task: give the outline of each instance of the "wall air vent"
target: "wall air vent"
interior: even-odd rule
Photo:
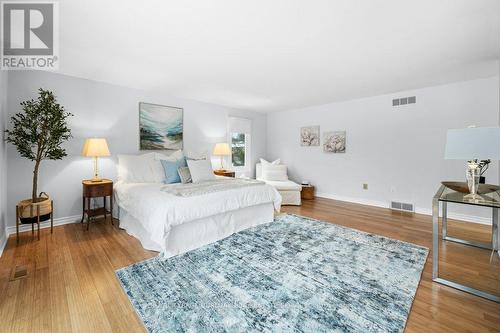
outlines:
[[[401,202],[391,201],[391,206],[389,207],[393,210],[408,212],[414,212],[414,205],[410,203],[403,203]]]
[[[416,96],[412,96],[410,97],[406,97],[394,99],[392,101],[392,106],[400,106],[410,104],[415,104],[416,102]]]
[[[401,210],[402,207],[400,202],[396,202],[392,201],[391,204],[391,209],[400,210]]]

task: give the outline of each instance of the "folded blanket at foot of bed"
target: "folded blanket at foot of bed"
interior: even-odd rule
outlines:
[[[194,183],[182,184],[178,183],[165,185],[161,187],[161,191],[177,196],[184,197],[189,197],[208,194],[223,191],[242,188],[252,186],[259,186],[265,185],[265,182],[249,179],[242,179],[229,178],[225,179],[219,179],[209,180],[198,183]]]

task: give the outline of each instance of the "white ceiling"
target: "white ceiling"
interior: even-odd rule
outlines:
[[[238,108],[265,112],[288,109],[386,93],[461,80],[498,75],[497,61],[500,57],[500,0],[229,0],[211,1],[65,0],[60,2],[60,73],[136,88],[160,91],[171,95]]]

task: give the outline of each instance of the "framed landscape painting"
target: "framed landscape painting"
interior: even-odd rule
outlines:
[[[331,132],[325,132],[323,139],[323,148],[324,152],[341,153],[345,153],[346,149],[346,131],[333,131]]]
[[[139,109],[140,144],[140,150],[178,150],[183,148],[183,109],[181,108],[139,102]]]

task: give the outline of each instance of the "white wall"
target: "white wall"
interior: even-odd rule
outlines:
[[[20,111],[19,102],[36,96],[36,90],[40,87],[53,90],[62,104],[75,115],[70,121],[74,137],[67,145],[69,156],[62,161],[46,161],[42,164],[39,188],[51,194],[55,198],[56,218],[79,215],[81,211],[81,179],[92,177],[92,160],[80,156],[84,138],[94,136],[106,136],[112,153],[138,153],[138,101],[184,107],[185,147],[188,152],[210,152],[213,143],[223,141],[226,135],[226,121],[228,116],[252,118],[252,165],[259,157],[280,158],[289,165],[291,177],[296,180],[309,179],[322,195],[345,200],[387,206],[390,200],[414,202],[419,212],[429,213],[431,198],[441,180],[450,179],[463,180],[466,165],[460,161],[447,161],[443,158],[446,129],[470,125],[489,126],[500,124],[500,78],[496,77],[452,84],[282,112],[265,115],[171,97],[157,92],[147,92],[45,72],[9,72],[7,89],[5,83],[5,72],[1,72],[0,97],[5,96],[1,90],[8,89],[8,109],[10,114]],[[30,195],[32,163],[19,157],[14,148],[8,145],[8,175],[7,187],[4,179],[0,178],[1,185],[0,199],[7,202],[7,215],[4,207],[0,212],[0,234],[6,217],[8,226],[14,226],[15,205],[17,201]],[[321,131],[347,129],[347,154],[327,154],[322,152],[322,147],[299,147],[299,128],[308,125],[321,125]],[[458,217],[485,221],[491,214],[483,210],[452,208],[451,212],[464,215]],[[113,158],[101,159],[101,176],[115,178],[115,166]],[[391,98],[417,95],[417,104],[392,108]],[[498,183],[500,170],[495,162],[487,173],[488,183]],[[362,182],[369,183],[369,191],[362,190]],[[0,143],[0,163],[3,147]]]
[[[432,198],[442,180],[463,180],[465,176],[465,161],[452,161],[444,159],[446,132],[448,128],[462,128],[472,124],[479,126],[497,126],[499,122],[499,77],[487,78],[343,102],[269,114],[267,128],[268,147],[267,155],[270,159],[281,158],[289,167],[289,174],[297,181],[306,179],[316,186],[317,192],[323,196],[388,207],[391,200],[415,203],[418,212],[429,213]],[[300,126],[321,125],[321,133],[330,130],[347,130],[347,150],[345,154],[324,153],[321,147],[301,147],[299,141]],[[451,212],[479,217],[483,223],[491,215],[490,211],[450,207]],[[392,98],[417,96],[417,103],[398,107],[391,107]],[[498,184],[499,176],[498,163],[494,162],[485,176],[488,183]],[[364,191],[361,185],[366,182],[370,186]],[[458,216],[465,219],[478,220],[470,216]]]
[[[252,164],[266,153],[266,118],[263,114],[239,110],[171,97],[162,93],[146,92],[52,73],[19,71],[9,73],[8,88],[8,108],[10,113],[20,112],[19,103],[24,100],[34,98],[39,87],[53,91],[62,105],[75,116],[69,121],[74,138],[66,145],[69,156],[61,161],[43,161],[41,167],[39,185],[39,190],[49,193],[54,199],[56,218],[66,217],[81,214],[81,180],[92,177],[92,160],[80,156],[85,137],[107,137],[110,150],[113,155],[124,153],[138,153],[138,103],[141,101],[184,108],[184,142],[185,152],[204,153],[211,152],[214,144],[226,140],[227,116],[236,116],[252,119]],[[19,200],[30,196],[33,163],[19,157],[14,147],[8,144],[8,225],[15,225],[15,204]],[[114,157],[100,160],[100,176],[114,179],[116,175]]]
[[[7,194],[6,173],[7,175],[6,166],[6,152],[4,140],[4,133],[6,120],[7,106],[7,72],[0,70],[0,256],[6,243],[6,208]]]

